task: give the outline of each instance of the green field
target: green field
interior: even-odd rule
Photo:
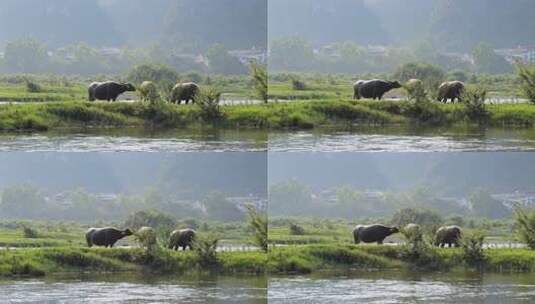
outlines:
[[[459,248],[440,248],[430,245],[433,233],[424,229],[424,245],[416,251],[401,232],[387,237],[384,245],[368,244],[354,245],[352,231],[357,222],[335,219],[305,218],[270,218],[269,241],[271,245],[269,255],[268,270],[274,273],[284,274],[291,273],[308,273],[318,271],[334,270],[342,268],[373,270],[378,269],[416,269],[424,271],[447,271],[459,268],[474,268],[485,271],[507,272],[512,271],[535,271],[535,251],[525,248],[511,248],[509,244],[518,244],[517,235],[511,232],[513,224],[510,220],[476,220],[472,227],[463,227],[463,236],[469,236],[479,232],[485,235],[484,243],[491,246],[482,248],[483,256],[474,261],[468,257],[464,245]],[[389,222],[385,219],[369,219],[358,222],[365,223]]]
[[[35,237],[26,235],[16,222],[5,222],[0,230],[0,277],[19,276],[41,276],[51,274],[78,272],[111,272],[146,271],[159,274],[170,273],[181,273],[197,271],[216,271],[226,273],[264,273],[267,255],[259,251],[244,251],[239,248],[250,244],[250,236],[243,225],[210,223],[211,228],[209,233],[216,231],[226,231],[225,239],[220,239],[218,247],[236,246],[239,250],[233,251],[224,250],[217,253],[217,260],[207,266],[196,251],[172,251],[165,248],[162,240],[157,250],[149,252],[139,246],[134,236],[129,237],[119,241],[119,247],[111,249],[101,248],[88,248],[85,239],[86,228],[81,225],[70,223],[38,222],[27,222],[24,226],[31,227],[36,233]]]
[[[297,245],[271,248],[268,259],[268,272],[280,274],[304,274],[313,272],[340,269],[378,270],[385,269],[413,269],[423,271],[448,271],[465,268],[493,272],[528,272],[535,271],[535,251],[527,249],[488,249],[484,251],[485,260],[475,263],[469,263],[464,257],[462,250],[458,248],[431,248],[425,251],[424,255],[416,257],[410,255],[406,247],[381,245],[341,245],[332,244],[328,245]]]
[[[86,88],[81,80],[67,82],[55,79],[42,82],[40,91],[35,93],[28,92],[25,84],[17,82],[13,83],[0,81],[0,100],[7,103],[0,105],[0,131],[41,131],[78,129],[83,128],[116,128],[139,127],[154,129],[201,128],[298,129],[334,127],[345,127],[359,125],[421,125],[444,126],[459,125],[512,126],[532,127],[535,123],[535,106],[530,104],[498,104],[486,105],[485,110],[471,108],[464,104],[444,104],[436,102],[413,102],[405,100],[390,100],[376,101],[364,100],[356,101],[351,99],[352,91],[351,85],[339,82],[311,84],[303,90],[294,90],[289,82],[272,82],[269,86],[269,104],[226,105],[207,107],[197,105],[178,105],[162,102],[154,104],[138,102],[86,102]],[[244,77],[238,79],[230,78],[223,78],[211,85],[221,92],[225,92],[225,98],[250,99],[255,95]],[[401,96],[405,94],[404,89],[398,89],[388,94]]]

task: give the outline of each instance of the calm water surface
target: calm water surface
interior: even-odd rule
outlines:
[[[456,274],[437,273],[433,274],[386,272],[374,272],[372,273],[359,273],[331,275],[284,277],[270,278],[268,291],[269,303],[382,303],[402,304],[407,303],[497,303],[535,303],[535,274],[468,274],[464,273]]]
[[[184,278],[176,277],[153,277],[149,275],[120,276],[112,275],[108,276],[77,278],[61,278],[40,280],[0,281],[0,303],[240,303],[263,304],[267,303],[266,277],[236,277],[214,276]]]

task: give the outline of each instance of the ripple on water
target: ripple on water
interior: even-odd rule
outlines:
[[[37,152],[152,152],[188,152],[203,151],[224,152],[247,151],[265,151],[267,147],[267,143],[246,138],[233,140],[223,139],[216,139],[176,138],[172,137],[166,138],[152,138],[121,136],[104,136],[82,135],[75,135],[51,137],[40,135],[18,135],[10,137],[0,137],[0,152],[16,151]]]
[[[24,281],[5,284],[0,284],[0,301],[12,303],[205,303],[209,302],[220,303],[266,303],[266,290],[261,288],[232,286],[209,286],[197,285],[193,286],[185,284],[159,284],[151,285],[147,284],[125,283],[93,282],[64,282],[48,283],[40,281]]]
[[[318,134],[306,132],[293,132],[295,133],[274,134],[269,137],[269,152],[305,152],[309,151],[328,152],[451,152],[504,151],[535,151],[535,140],[510,137],[472,136],[461,136],[453,134],[447,135],[400,135],[378,134],[335,133],[327,134]]]
[[[352,279],[340,277],[335,279],[311,279],[307,278],[277,279],[270,280],[268,293],[269,303],[379,303],[384,304],[417,303],[523,303],[535,301],[535,285],[507,284],[484,284],[467,281],[454,282],[432,281],[422,281],[373,279]]]

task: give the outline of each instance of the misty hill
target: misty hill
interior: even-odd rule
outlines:
[[[505,192],[517,189],[533,187],[532,181],[535,180],[535,167],[527,165],[535,161],[535,156],[530,153],[381,153],[329,153],[325,154],[311,153],[271,153],[269,161],[269,184],[272,185],[294,179],[310,186],[315,190],[319,190],[348,184],[361,189],[394,190],[400,191],[422,186],[429,187],[439,195],[464,196],[479,187]]]
[[[232,195],[244,195],[253,194],[266,197],[266,153],[181,153],[175,154],[153,153],[4,153],[0,155],[0,188],[24,184],[28,184],[54,192],[82,188],[90,192],[139,194],[155,187],[167,194],[179,196],[184,199],[198,199],[213,191],[218,191]]]
[[[267,31],[267,11],[266,0],[153,0],[149,1],[139,0],[5,0],[0,2],[0,46],[17,38],[30,36],[45,43],[50,47],[58,47],[81,42],[94,46],[115,46],[130,45],[147,47],[155,43],[162,43],[168,47],[184,50],[204,49],[216,43],[223,43],[228,49],[251,48],[265,48]]]
[[[528,0],[507,1],[495,0],[356,0],[349,1],[343,0],[330,1],[316,0],[298,0],[294,1],[278,0],[269,0],[269,23],[270,39],[286,36],[301,35],[315,44],[324,44],[344,40],[351,40],[363,45],[372,44],[392,44],[403,45],[422,40],[430,40],[437,46],[446,50],[465,51],[470,50],[479,42],[486,42],[498,48],[515,46],[519,44],[532,44],[535,36],[535,21],[532,17],[535,6],[535,2]]]

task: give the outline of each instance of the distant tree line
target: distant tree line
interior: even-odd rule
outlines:
[[[467,205],[461,205],[457,201],[436,196],[430,188],[418,187],[404,191],[386,191],[381,194],[368,194],[364,189],[360,189],[347,185],[343,185],[330,189],[325,189],[320,192],[314,192],[309,186],[294,180],[287,181],[270,186],[270,199],[269,203],[270,215],[279,216],[316,216],[336,218],[346,218],[350,219],[359,218],[390,216],[399,209],[410,208],[433,210],[440,215],[470,215],[494,219],[507,217],[511,217],[512,211],[500,202],[491,197],[491,192],[487,189],[477,188],[466,196]]]
[[[180,218],[187,218],[208,219],[222,221],[236,221],[245,219],[245,212],[228,199],[226,193],[216,192],[209,192],[199,201],[182,201],[178,198],[168,195],[164,195],[159,189],[150,189],[139,195],[128,195],[120,194],[112,198],[104,199],[100,196],[80,188],[66,191],[59,194],[51,194],[41,189],[31,185],[17,185],[5,188],[1,193],[0,200],[0,218],[7,219],[56,220],[92,222],[99,221],[112,221],[125,220],[130,214],[145,210],[154,210]]]
[[[122,74],[136,65],[147,63],[165,65],[182,72],[192,71],[206,73],[238,75],[247,74],[248,68],[235,57],[231,56],[225,46],[221,44],[216,44],[207,49],[204,55],[206,62],[199,62],[194,58],[181,56],[158,45],[153,45],[149,47],[136,49],[122,48],[111,54],[103,52],[102,50],[83,43],[79,43],[56,49],[50,49],[43,43],[35,39],[27,37],[13,40],[5,46],[3,59],[0,60],[0,71],[10,73],[38,73],[61,74],[91,75],[102,74]]]
[[[458,70],[481,73],[496,74],[513,72],[513,66],[502,57],[495,53],[491,45],[484,43],[480,43],[473,49],[472,54],[474,60],[473,64],[454,56],[447,56],[439,52],[430,42],[424,41],[408,47],[387,47],[385,51],[380,50],[379,53],[374,53],[352,41],[334,42],[315,49],[312,43],[304,37],[298,36],[288,36],[275,39],[270,42],[270,51],[269,66],[271,70],[340,73],[355,74],[392,72],[398,66],[412,62],[422,62],[435,65],[449,71]]]

